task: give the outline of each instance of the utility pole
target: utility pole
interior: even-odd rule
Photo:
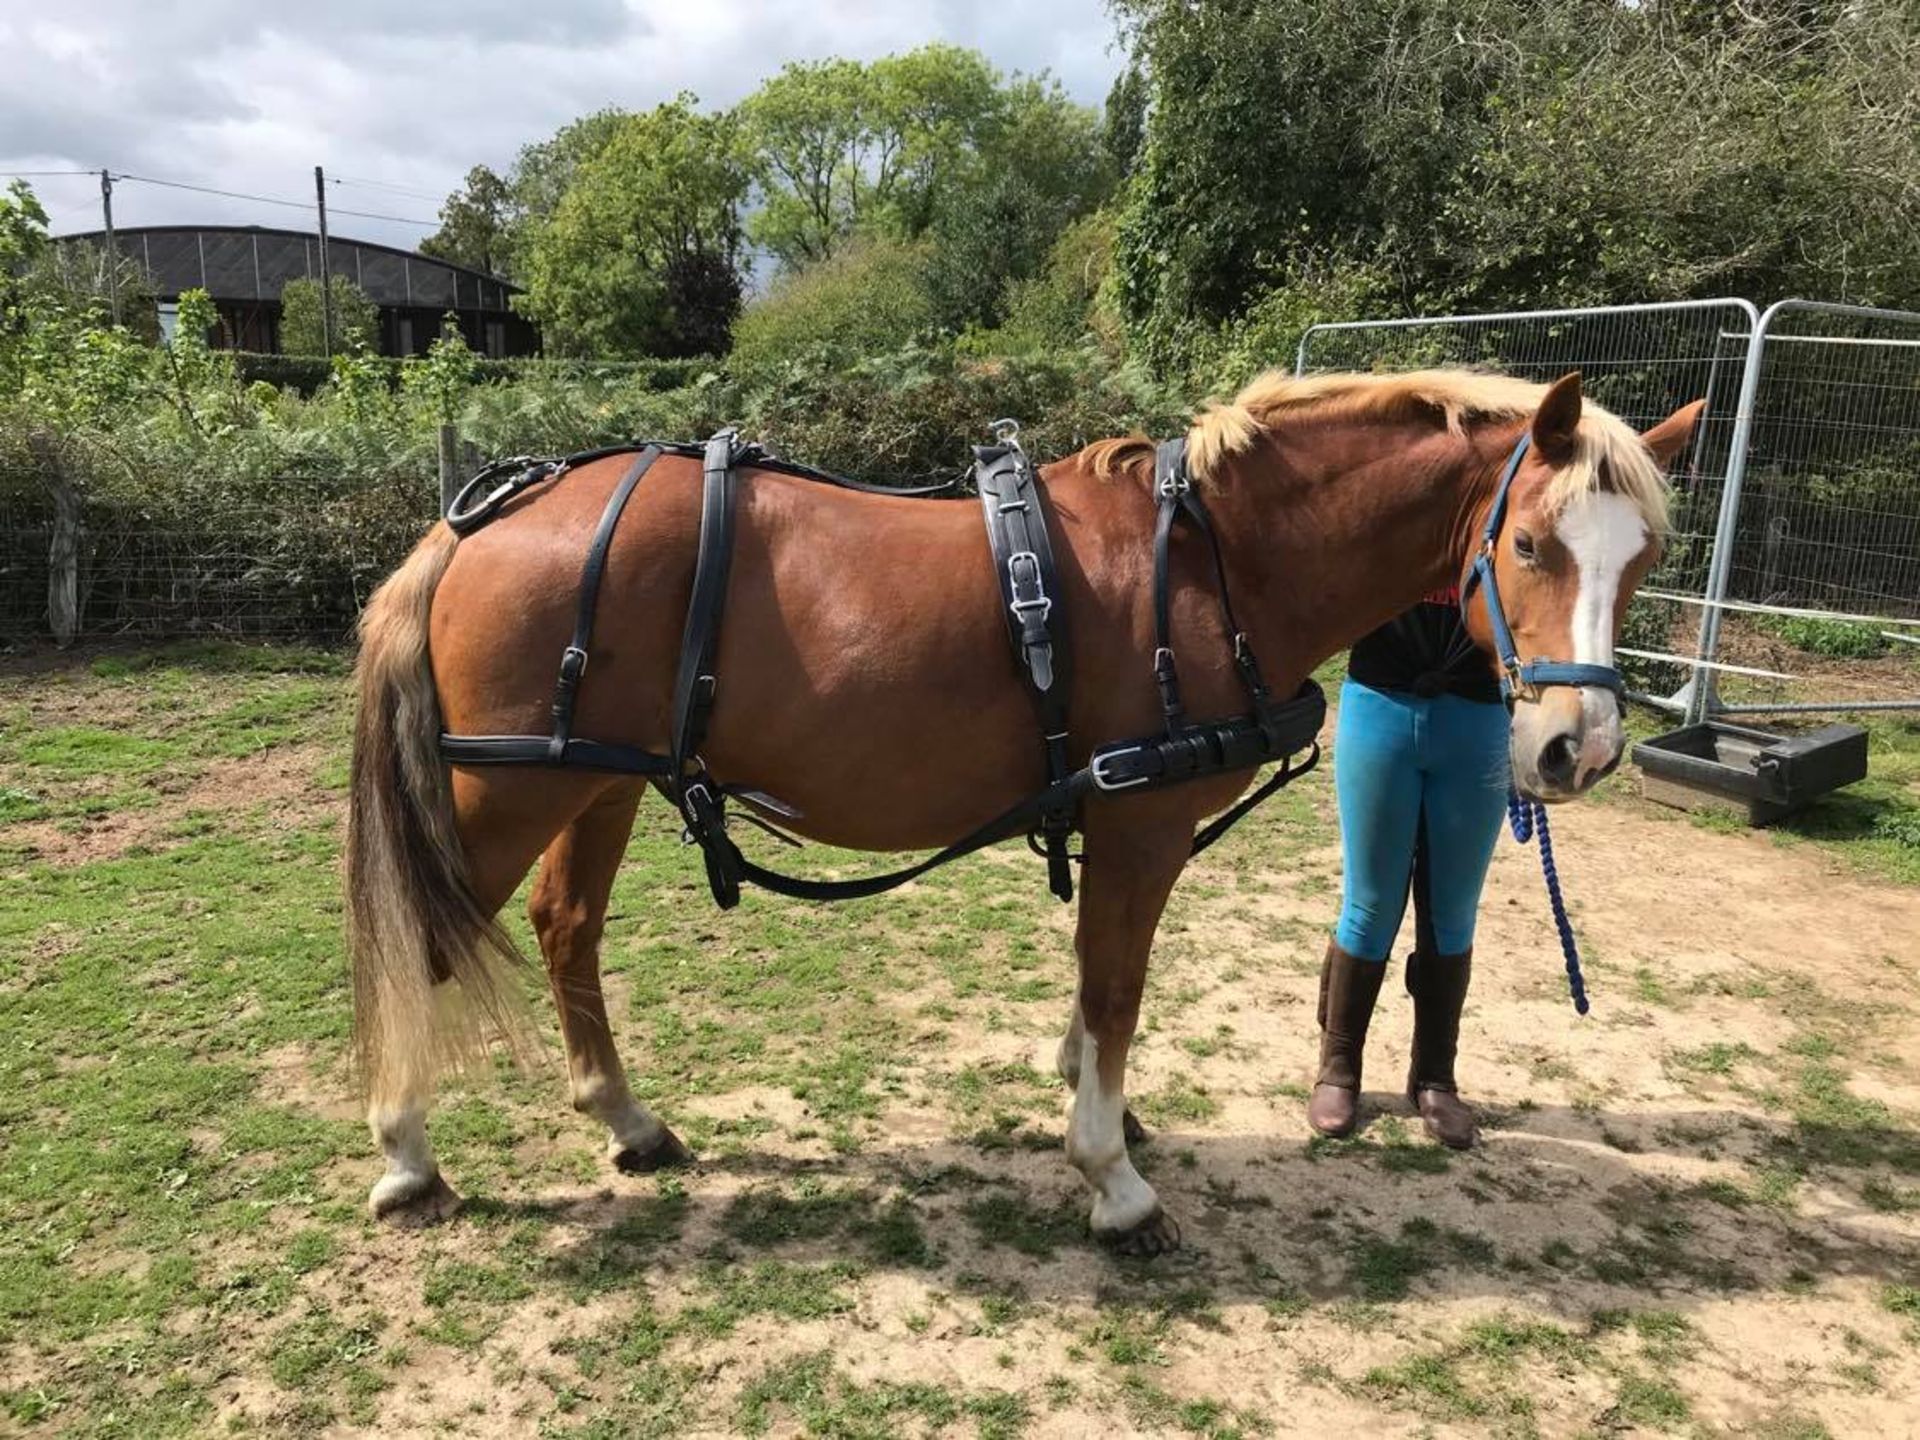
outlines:
[[[331,288],[326,211],[325,173],[320,165],[316,165],[314,171],[317,198],[322,296],[323,349],[329,359],[333,352],[333,300]]]
[[[112,322],[117,327],[122,319],[117,277],[118,259],[112,209],[112,176],[105,167],[99,171],[103,206],[106,274]]]

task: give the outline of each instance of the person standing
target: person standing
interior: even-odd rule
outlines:
[[[1494,673],[1465,630],[1455,590],[1427,598],[1354,644],[1341,694],[1334,747],[1334,765],[1343,854],[1342,906],[1321,972],[1318,1015],[1321,1032],[1319,1071],[1306,1111],[1316,1132],[1340,1138],[1357,1126],[1365,1037],[1411,891],[1415,911],[1415,941],[1404,978],[1415,1012],[1407,1091],[1431,1137],[1452,1148],[1469,1148],[1478,1137],[1473,1113],[1456,1091],[1455,1055],[1470,977],[1476,914],[1509,791],[1509,717]]]

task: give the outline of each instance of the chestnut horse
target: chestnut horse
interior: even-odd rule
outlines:
[[[348,848],[348,887],[358,1043],[374,1132],[389,1167],[370,1195],[373,1214],[408,1224],[440,1219],[459,1203],[440,1175],[425,1130],[432,1080],[449,1028],[439,1002],[456,989],[483,1024],[514,1025],[512,948],[494,918],[538,859],[529,910],[559,1010],[574,1106],[607,1126],[612,1163],[632,1173],[690,1159],[674,1133],[629,1091],[602,997],[597,956],[611,888],[646,782],[582,769],[448,766],[437,751],[439,733],[541,733],[558,655],[569,640],[585,544],[628,461],[609,458],[518,497],[497,521],[462,540],[439,524],[373,598],[363,619]],[[1548,388],[1493,375],[1438,371],[1396,376],[1265,377],[1197,419],[1189,435],[1189,470],[1206,491],[1237,608],[1277,695],[1290,694],[1316,665],[1431,591],[1458,583],[1475,552],[1503,462],[1530,432],[1493,563],[1519,655],[1607,665],[1628,598],[1657,556],[1665,523],[1664,467],[1684,446],[1702,406],[1686,407],[1643,437],[1582,397],[1577,374]],[[776,472],[744,475],[706,762],[715,777],[786,801],[803,835],[875,852],[940,846],[1041,788],[1044,778],[1032,707],[1014,666],[977,506],[847,491]],[[1124,1077],[1155,928],[1201,819],[1233,802],[1253,776],[1239,771],[1150,792],[1089,795],[1082,810],[1084,856],[1076,938],[1080,980],[1057,1066],[1074,1093],[1065,1153],[1092,1188],[1091,1229],[1117,1247],[1148,1254],[1177,1245],[1179,1231],[1128,1159]],[[1093,746],[1154,731],[1151,446],[1141,438],[1102,442],[1042,470],[1076,676],[1071,725],[1080,766]],[[664,751],[702,501],[699,462],[667,456],[644,478],[615,534],[574,733]],[[1579,795],[1614,766],[1624,745],[1618,697],[1607,687],[1567,684],[1522,692],[1513,707],[1511,773],[1521,791],[1550,801]],[[1184,533],[1173,548],[1173,631],[1191,713],[1223,717],[1245,708],[1201,539]],[[1482,603],[1468,621],[1483,650],[1492,646]]]

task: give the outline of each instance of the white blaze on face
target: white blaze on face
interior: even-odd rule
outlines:
[[[1578,588],[1570,624],[1572,659],[1578,663],[1610,666],[1614,663],[1613,642],[1616,605],[1625,569],[1641,552],[1648,540],[1645,520],[1638,505],[1626,496],[1603,492],[1578,496],[1567,505],[1556,522],[1556,533],[1576,561]],[[1620,748],[1622,736],[1618,701],[1611,691],[1600,687],[1581,687],[1583,719],[1579,768],[1583,781],[1586,774],[1610,763]]]

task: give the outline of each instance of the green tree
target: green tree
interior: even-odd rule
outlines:
[[[1482,101],[1498,84],[1508,53],[1540,42],[1525,0],[1414,0],[1252,0],[1246,4],[1189,6],[1176,0],[1115,0],[1139,63],[1152,81],[1153,100],[1118,239],[1119,293],[1136,334],[1154,358],[1166,361],[1197,333],[1232,317],[1288,272],[1329,254],[1372,253],[1404,230],[1427,227],[1462,156],[1474,153]],[[1596,0],[1571,0],[1571,4],[1597,10]]]
[[[517,207],[510,183],[483,164],[470,169],[460,189],[452,193],[439,209],[441,228],[420,243],[421,253],[494,274],[509,274],[512,231],[517,217]]]
[[[1372,309],[1452,310],[1743,293],[1760,301],[1795,292],[1903,306],[1920,298],[1920,14],[1904,0],[1581,0],[1256,0],[1195,6],[1178,0],[1114,0],[1133,54],[1153,93],[1116,244],[1117,289],[1135,342],[1159,365],[1184,365],[1209,352],[1224,325],[1275,343],[1277,316],[1316,317],[1365,295]]]
[[[1116,173],[1123,175],[1131,172],[1144,138],[1149,93],[1146,78],[1138,63],[1129,63],[1115,79],[1106,97],[1101,142]]]
[[[1079,344],[1091,336],[1116,359],[1124,353],[1124,337],[1120,321],[1112,306],[1108,281],[1112,267],[1115,221],[1113,210],[1103,209],[1074,222],[1056,240],[1039,272],[1010,286],[1004,330],[999,340],[1014,347],[1053,351]]]
[[[740,207],[750,183],[732,116],[698,114],[691,96],[683,96],[646,114],[622,117],[605,145],[577,168],[550,220],[531,233],[525,253],[526,293],[515,302],[543,325],[548,346],[561,354],[682,356],[723,351],[740,301]]]
[[[456,317],[449,313],[444,319],[440,333],[431,343],[424,358],[405,365],[401,375],[402,393],[428,410],[437,424],[451,424],[456,421],[475,376],[476,357],[460,330]]]
[[[533,236],[552,218],[579,168],[603,149],[631,113],[610,107],[569,122],[548,139],[523,146],[503,176],[485,165],[475,166],[441,206],[441,228],[420,246],[423,252],[517,280],[524,270],[524,254]]]
[[[67,286],[48,232],[48,217],[29,185],[17,179],[0,196],[0,402],[24,431],[56,440],[126,410],[148,393],[153,353],[126,328],[108,325],[105,299]]]
[[[1102,145],[1096,112],[1073,104],[1052,80],[1022,78],[1003,89],[995,124],[983,134],[977,161],[950,179],[936,198],[928,276],[937,314],[948,328],[999,325],[1005,318],[1013,287],[1043,269],[1051,247],[1064,230],[1110,194],[1115,172]]]
[[[288,281],[282,290],[280,331],[282,352],[294,355],[320,355],[326,352],[321,282],[303,277]],[[336,275],[329,277],[332,300],[333,351],[337,354],[356,349],[378,351],[380,314],[377,304],[349,278]]]
[[[633,116],[631,112],[609,106],[568,123],[547,140],[522,147],[507,176],[511,192],[516,233],[546,223],[558,209],[580,168],[600,154]]]
[[[35,277],[36,266],[52,249],[48,231],[48,216],[28,182],[16,178],[0,196],[0,392],[16,393],[22,384],[26,334],[35,317],[35,302],[41,292]]]
[[[1048,203],[1078,212],[1099,201],[1112,173],[1092,141],[1096,121],[1046,77],[1004,79],[979,53],[954,46],[932,45],[865,64],[841,59],[790,64],[741,104],[739,111],[755,163],[761,203],[751,222],[752,237],[791,270],[824,258],[858,231],[913,241],[929,231],[965,197],[1011,168]]]

